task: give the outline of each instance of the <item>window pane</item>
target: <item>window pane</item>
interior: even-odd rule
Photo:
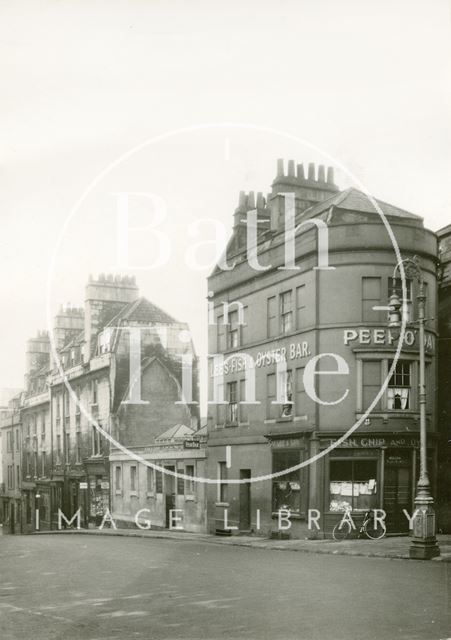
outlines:
[[[298,469],[273,479],[273,511],[277,511],[280,509],[288,509],[292,512],[299,513],[301,509],[301,471]],[[285,451],[281,452],[275,451],[273,454],[273,473],[284,471],[299,464],[300,460],[300,451]]]
[[[381,363],[378,361],[362,361],[362,401],[363,405],[362,409],[365,410],[369,407],[379,392],[381,387]],[[375,411],[380,410],[380,399],[374,408]]]
[[[361,510],[366,510],[376,508],[378,504],[377,460],[331,460],[330,465],[330,511],[344,511],[348,509]]]

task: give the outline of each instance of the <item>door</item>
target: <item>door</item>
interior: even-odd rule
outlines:
[[[402,452],[398,451],[395,453],[389,453],[386,457],[384,480],[384,509],[386,513],[386,524],[388,533],[408,533],[409,529],[409,523],[407,518],[403,511],[404,510],[411,516],[412,504],[412,466],[410,460],[411,456],[410,452]]]
[[[12,499],[10,502],[10,533],[13,534],[15,533],[15,507],[14,502]]]
[[[175,476],[168,474],[164,474],[164,480],[165,502],[165,512],[166,528],[170,528],[170,511],[175,508]],[[175,466],[164,466],[168,471],[175,472]]]
[[[251,515],[250,492],[251,482],[240,483],[239,498],[240,503],[239,517],[240,531],[249,531],[251,527]],[[248,469],[240,469],[240,480],[250,480],[251,476],[251,471]]]

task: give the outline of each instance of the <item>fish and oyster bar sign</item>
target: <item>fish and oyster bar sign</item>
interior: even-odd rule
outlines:
[[[290,343],[286,346],[260,351],[257,353],[255,358],[245,353],[233,354],[226,358],[222,359],[218,362],[216,358],[213,361],[210,368],[210,375],[213,377],[246,370],[247,369],[259,368],[276,364],[280,362],[299,359],[306,358],[312,355],[308,341]]]

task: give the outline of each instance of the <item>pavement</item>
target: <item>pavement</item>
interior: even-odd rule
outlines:
[[[110,534],[72,534],[3,536],[0,542],[0,640],[221,640],[392,640],[445,640],[451,637],[450,565],[445,563],[413,561],[389,561],[383,558],[350,557],[297,552],[284,544],[284,551],[236,546],[237,540],[208,544],[198,537],[175,532],[171,538],[159,539],[160,532],[145,537]]]
[[[114,536],[201,542],[220,545],[244,547],[259,549],[269,549],[279,551],[293,551],[307,553],[401,559],[410,559],[409,554],[410,537],[406,536],[387,536],[380,540],[358,539],[350,539],[338,542],[331,539],[321,539],[317,540],[307,539],[274,540],[256,536],[235,535],[231,536],[221,536],[193,533],[177,530],[155,529],[147,530],[133,529],[94,528],[90,529],[67,529],[59,531],[43,532],[37,532],[31,535],[81,535]],[[437,538],[440,549],[440,555],[431,561],[437,562],[451,562],[451,535],[438,535]]]

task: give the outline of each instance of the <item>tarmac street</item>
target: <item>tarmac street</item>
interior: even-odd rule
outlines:
[[[451,637],[451,563],[302,553],[207,543],[195,540],[79,535],[70,535],[6,536],[0,537],[0,636],[2,640],[34,639],[41,640],[97,640],[134,638],[163,639],[336,640],[439,640]]]

